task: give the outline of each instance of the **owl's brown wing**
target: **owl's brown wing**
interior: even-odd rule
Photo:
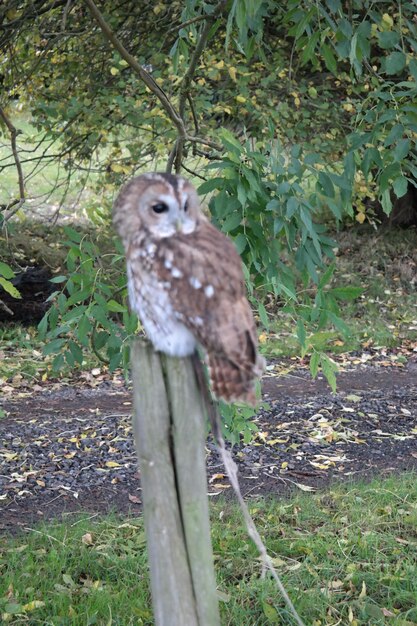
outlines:
[[[257,353],[257,333],[251,309],[245,295],[245,287],[241,260],[232,242],[208,222],[202,221],[193,233],[179,235],[164,240],[164,246],[159,248],[155,259],[159,278],[169,285],[171,303],[180,320],[189,328],[207,351],[214,391],[216,395],[230,401],[237,399],[254,404],[253,381],[263,370],[263,361]]]

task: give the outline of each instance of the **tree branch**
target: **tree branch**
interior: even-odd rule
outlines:
[[[198,61],[205,47],[209,33],[213,23],[226,5],[227,0],[221,0],[211,15],[207,16],[207,20],[193,54],[187,71],[180,89],[179,104],[179,112],[174,106],[167,95],[151,76],[126,49],[108,25],[93,0],[83,0],[101,29],[105,37],[156,97],[157,97],[178,132],[178,137],[168,159],[167,171],[171,171],[175,161],[176,171],[180,171],[184,145],[186,141],[196,144],[206,145],[218,151],[222,151],[222,146],[211,141],[199,137],[188,135],[184,119],[185,104],[189,96],[188,91],[196,69]]]
[[[175,25],[169,29],[168,28],[168,32],[177,31],[178,31],[188,26],[200,21],[210,18],[210,16],[206,14],[202,15],[200,15],[190,19],[178,25]]]
[[[180,136],[186,137],[187,133],[182,119],[169,99],[167,95],[154,80],[150,73],[146,71],[126,49],[107,24],[103,16],[93,1],[94,0],[84,0],[94,18],[97,22],[106,38],[141,79],[155,96],[158,98],[169,117],[176,127]]]
[[[7,221],[14,214],[18,211],[25,201],[25,184],[23,172],[19,157],[16,139],[17,135],[22,132],[14,126],[2,108],[0,106],[0,118],[2,119],[10,133],[11,145],[13,155],[18,176],[19,192],[19,199],[13,201],[5,207],[4,221]],[[13,211],[8,211],[12,207],[13,207]]]
[[[181,83],[179,95],[179,115],[184,121],[186,103],[190,96],[189,90],[200,58],[206,46],[210,31],[214,23],[226,5],[226,0],[220,0],[212,14],[208,16],[191,58],[188,68]],[[177,173],[181,170],[185,139],[180,136],[177,141],[175,159],[175,169]]]

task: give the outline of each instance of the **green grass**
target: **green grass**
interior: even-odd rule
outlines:
[[[89,174],[89,183],[90,189],[84,188],[86,178],[85,173],[76,171],[71,174],[71,184],[67,185],[68,171],[56,160],[48,157],[59,153],[61,149],[59,141],[52,144],[46,137],[44,131],[39,131],[34,125],[30,117],[26,112],[11,108],[9,112],[10,119],[19,132],[17,139],[17,146],[24,176],[27,201],[24,208],[21,212],[27,214],[28,210],[32,209],[36,215],[51,217],[64,199],[64,205],[61,212],[65,213],[76,214],[80,217],[88,204],[94,204],[98,199],[95,194],[91,192],[91,187],[98,178],[94,172]],[[6,132],[0,139],[0,204],[7,204],[19,195],[18,178],[17,171],[11,148],[10,135]],[[36,157],[43,157],[40,163],[36,162]],[[80,203],[80,194],[84,200]]]
[[[331,488],[328,492],[312,495],[302,494],[287,500],[252,500],[251,505],[252,514],[300,615],[308,626],[346,625],[361,626],[382,625],[411,626],[417,623],[417,483],[415,474],[408,474],[380,482]],[[0,537],[0,613],[4,623],[83,626],[90,624],[126,626],[132,624],[152,624],[144,532],[141,518],[123,520],[116,517],[85,517],[78,520],[67,514],[65,523],[57,522],[23,532],[16,537]],[[234,504],[219,501],[212,506],[212,533],[223,625],[246,626],[288,625],[293,624],[272,581],[260,579],[260,564],[254,547],[248,540],[242,525],[241,517]]]

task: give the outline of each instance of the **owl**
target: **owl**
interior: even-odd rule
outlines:
[[[253,315],[245,294],[245,286],[241,260],[232,242],[212,225],[201,210],[197,194],[191,183],[184,178],[165,173],[148,173],[134,178],[121,189],[114,206],[113,221],[125,247],[127,262],[128,289],[131,308],[137,313],[149,338],[156,350],[175,357],[184,357],[192,354],[199,345],[206,351],[211,386],[214,396],[228,402],[239,401],[255,405],[254,381],[264,369],[264,359],[258,354],[257,335]]]

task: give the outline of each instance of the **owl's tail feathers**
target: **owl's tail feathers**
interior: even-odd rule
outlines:
[[[264,359],[258,354],[256,363],[244,364],[237,364],[224,357],[216,355],[208,354],[208,364],[210,380],[212,391],[215,397],[229,403],[236,402],[242,402],[254,406],[258,405],[255,393],[255,381],[263,372],[265,365]]]

